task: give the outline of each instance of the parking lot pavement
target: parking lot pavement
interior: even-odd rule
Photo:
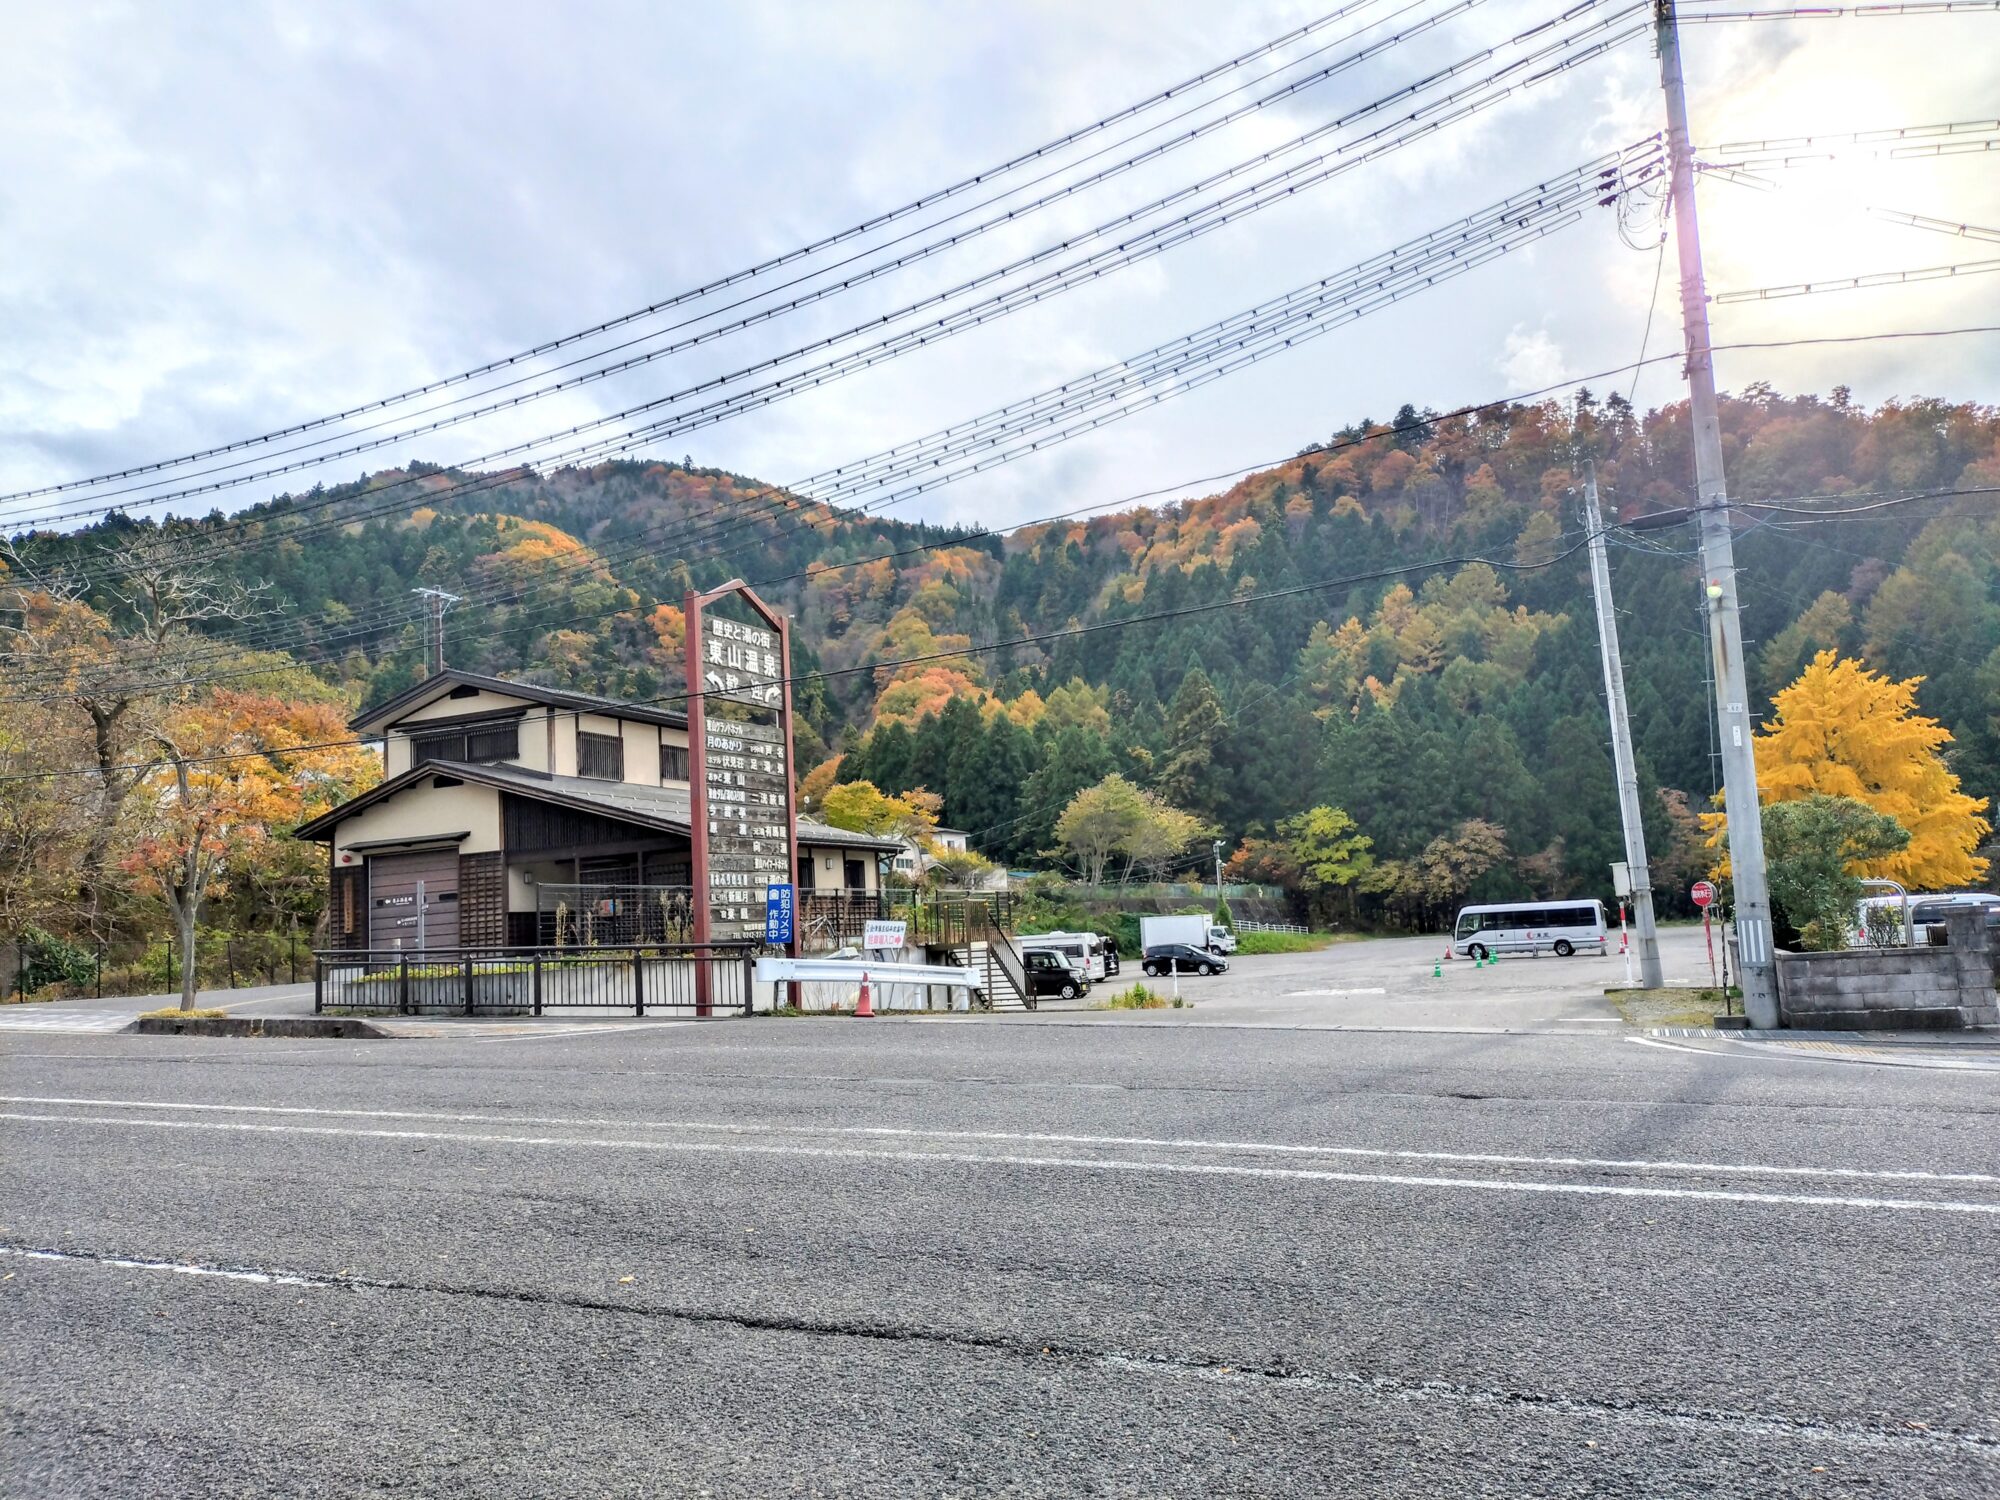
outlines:
[[[1223,1024],[1363,1029],[1542,1031],[1616,1031],[1624,1024],[1603,991],[1626,984],[1625,962],[1615,951],[1608,955],[1508,957],[1482,967],[1464,959],[1446,960],[1443,936],[1345,942],[1312,954],[1233,957],[1229,973],[1213,977],[1180,975],[1179,993],[1193,1008],[1161,1011],[1093,1011],[1087,1006],[1135,983],[1171,989],[1173,980],[1147,980],[1135,962],[1128,962],[1119,975],[1098,985],[1090,1001],[1054,1007],[1106,1022],[1163,1025]],[[1669,985],[1708,984],[1706,949],[1700,927],[1673,927],[1661,930],[1663,966]]]

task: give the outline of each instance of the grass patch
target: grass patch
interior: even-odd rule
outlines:
[[[1091,1009],[1130,1010],[1176,1008],[1192,1008],[1194,1002],[1165,994],[1140,983],[1092,1004]]]
[[[1361,934],[1316,932],[1302,933],[1243,932],[1238,934],[1238,947],[1234,956],[1248,956],[1303,953],[1317,951],[1339,943],[1361,940]]]
[[[229,1013],[223,1008],[201,1008],[184,1010],[177,1006],[168,1006],[141,1013],[141,1019],[192,1019],[213,1020],[226,1019]]]
[[[1710,1027],[1715,1016],[1727,1012],[1730,1007],[1721,990],[1712,988],[1667,987],[1654,990],[1632,989],[1607,989],[1606,996],[1629,1024],[1641,1027],[1672,1026]]]

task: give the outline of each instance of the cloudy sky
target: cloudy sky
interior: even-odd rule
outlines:
[[[0,444],[0,490],[50,484],[213,447],[413,386],[627,311],[796,247],[1040,144],[1324,13],[1335,3],[1014,0],[988,6],[872,0],[710,4],[274,3],[0,3]],[[1159,258],[852,378],[663,443],[657,451],[784,482],[849,461],[1063,381],[1345,267],[1661,127],[1656,64],[1644,40]],[[1653,321],[1657,237],[1633,248],[1608,210],[1557,236],[1146,414],[899,507],[902,515],[1001,522],[1102,502],[1279,457],[1360,417],[1492,399],[1622,365],[1679,339],[1671,247]],[[1151,164],[892,277],[631,373],[383,451],[177,505],[230,507],[404,460],[458,463],[830,336],[1106,220],[1368,103],[1554,14],[1555,5],[1486,0],[1361,66]],[[2000,117],[2000,14],[1690,26],[1686,35],[1695,136],[1710,143]],[[1713,181],[1700,200],[1714,292],[1991,259],[2000,247],[1862,218],[1859,205],[2000,226],[2000,153],[1791,171],[1777,193]],[[2000,336],[1723,354],[1724,385],[2000,400]],[[1716,308],[1720,343],[2000,323],[2000,275]],[[1191,108],[1321,47],[1316,66],[1450,7],[1450,0],[1378,0],[1309,39],[1189,97]],[[1076,148],[1056,165],[1134,136],[1097,166],[1152,143],[1160,110]],[[1676,395],[1670,363],[1637,379],[1642,405]],[[69,499],[0,504],[0,530]]]

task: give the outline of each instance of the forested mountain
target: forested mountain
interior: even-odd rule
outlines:
[[[1320,802],[1347,808],[1384,858],[1406,858],[1469,818],[1504,829],[1511,879],[1553,894],[1604,888],[1606,864],[1621,855],[1576,489],[1591,459],[1608,507],[1626,521],[1689,503],[1693,465],[1685,406],[1645,414],[1583,394],[1574,401],[1347,425],[1285,464],[1198,501],[977,536],[826,509],[719,471],[632,461],[542,475],[476,476],[420,468],[168,528],[241,583],[264,585],[282,616],[233,628],[290,651],[358,701],[401,688],[423,669],[409,589],[437,585],[467,598],[448,618],[453,664],[635,698],[677,691],[684,589],[743,575],[795,614],[796,670],[834,674],[802,684],[802,769],[842,752],[839,777],[940,793],[944,818],[995,857],[1019,864],[1046,848],[1068,796],[1115,768],[1221,827],[1232,842]],[[1972,493],[1819,521],[1787,512],[1744,512],[1737,547],[1758,709],[1826,646],[1922,683],[1917,704],[1952,730],[1951,764],[1975,796],[2000,794],[2000,495]],[[1925,399],[1879,407],[1753,388],[1722,407],[1731,494],[1823,506],[1920,491],[2000,487],[2000,411]],[[1620,533],[1613,556],[1636,740],[1665,884],[1693,857],[1693,817],[1714,791],[1703,604],[1692,531],[1684,525]],[[86,532],[19,539],[20,557],[50,572],[159,529],[116,518]],[[1050,511],[1095,498],[1050,494]]]

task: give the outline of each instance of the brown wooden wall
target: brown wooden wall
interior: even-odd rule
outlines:
[[[459,942],[462,947],[497,947],[506,945],[509,939],[506,903],[506,874],[504,853],[496,852],[459,855]]]

